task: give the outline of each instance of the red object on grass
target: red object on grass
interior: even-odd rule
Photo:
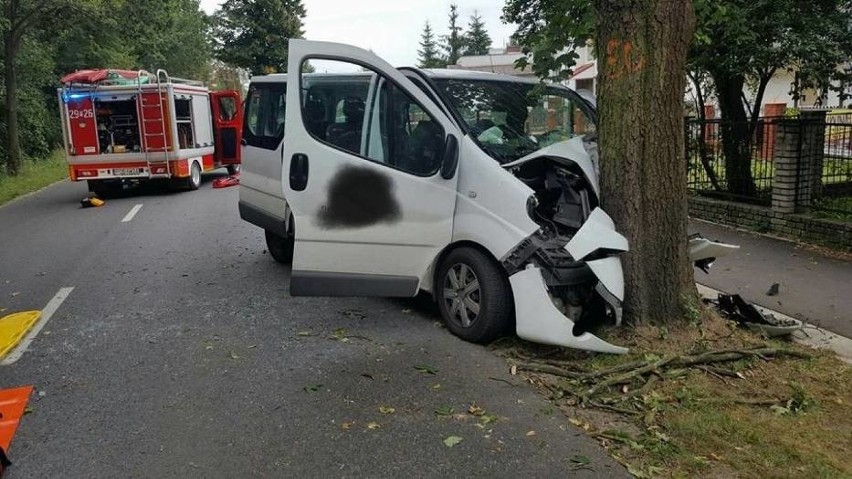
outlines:
[[[222,188],[239,185],[239,175],[234,175],[236,176],[232,176],[221,178],[215,179],[212,183],[212,188]]]

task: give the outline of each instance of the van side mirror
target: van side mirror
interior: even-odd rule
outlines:
[[[454,135],[448,135],[445,141],[443,159],[441,169],[441,177],[445,179],[450,179],[454,177],[458,165],[459,157],[459,146],[458,141]]]

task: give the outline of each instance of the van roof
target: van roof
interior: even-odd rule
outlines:
[[[535,77],[525,77],[486,72],[452,69],[417,69],[432,78],[439,79],[459,79],[514,82],[515,83],[538,84],[539,80]],[[254,76],[250,79],[252,83],[285,83],[287,78],[287,73],[277,73],[273,74]],[[336,79],[346,76],[353,78],[368,76],[369,72],[359,73],[309,73],[308,76],[316,80],[322,80],[323,78]]]

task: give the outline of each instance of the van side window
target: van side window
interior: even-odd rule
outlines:
[[[281,142],[284,136],[284,129],[286,109],[286,85],[282,83],[255,83],[250,86],[247,97],[244,121],[243,136],[247,145],[271,150],[275,150]]]
[[[323,66],[328,73],[303,73],[301,88],[307,93],[303,96],[302,117],[306,129],[316,140],[374,162],[420,176],[431,176],[437,172],[441,164],[445,133],[442,126],[406,92],[378,73],[360,66],[341,61],[323,60],[316,64]]]

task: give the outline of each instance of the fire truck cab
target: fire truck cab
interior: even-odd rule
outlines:
[[[128,183],[160,179],[193,191],[201,185],[201,173],[225,166],[232,175],[239,169],[242,120],[240,94],[236,91],[209,91],[203,82],[173,78],[164,69],[152,74],[145,71],[107,70],[84,70],[67,75],[61,79],[62,86],[58,91],[66,159],[69,165],[69,174],[72,181],[86,180],[91,191],[97,194],[105,194]]]

